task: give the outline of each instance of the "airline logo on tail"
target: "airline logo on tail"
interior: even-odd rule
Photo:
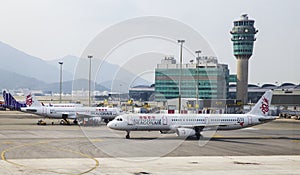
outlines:
[[[260,108],[264,115],[265,114],[269,112],[269,103],[268,99],[267,99],[264,97],[263,96],[261,107]]]
[[[33,103],[32,95],[30,94],[26,96],[26,105],[31,106]]]

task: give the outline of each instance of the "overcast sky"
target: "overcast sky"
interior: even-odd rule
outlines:
[[[228,64],[232,74],[236,72],[236,61],[232,53],[232,45],[230,31],[233,25],[233,20],[239,19],[241,14],[247,13],[251,19],[255,19],[255,27],[259,30],[254,48],[254,53],[250,60],[249,83],[277,83],[292,82],[298,84],[300,83],[300,60],[298,57],[300,50],[300,0],[209,0],[205,1],[199,0],[183,0],[179,1],[173,0],[22,0],[0,0],[0,41],[4,42],[31,55],[39,57],[46,60],[57,59],[69,55],[81,56],[84,50],[92,39],[102,31],[110,26],[127,19],[150,15],[168,17],[182,22],[190,26],[196,30],[208,41],[218,57],[220,62]]]

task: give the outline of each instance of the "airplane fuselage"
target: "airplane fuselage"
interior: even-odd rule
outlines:
[[[45,117],[63,119],[61,118],[66,118],[73,119],[77,118],[77,114],[80,113],[87,114],[91,114],[95,117],[99,117],[107,119],[112,119],[116,117],[118,113],[118,112],[117,108],[113,108],[93,107],[58,107],[43,106],[39,107],[29,107],[21,108],[21,111],[26,112],[32,113],[38,115]]]
[[[239,129],[252,126],[264,123],[260,121],[258,117],[254,115],[244,114],[225,114],[221,115],[215,114],[164,114],[125,114],[127,115],[118,116],[115,120],[110,122],[108,126],[113,129],[131,131],[144,131],[151,130],[166,131],[173,130],[179,127],[184,128],[191,128],[199,126],[200,127],[206,127],[203,129],[208,129],[217,127],[218,130],[228,130]]]
[[[115,118],[113,121],[109,122],[107,126],[112,129],[118,130],[122,130],[127,132],[126,138],[130,138],[130,131],[154,131],[158,130],[162,133],[166,133],[175,132],[179,136],[196,136],[197,138],[201,138],[201,132],[207,130],[232,130],[244,128],[249,127],[267,122],[275,119],[275,117],[269,116],[268,117],[269,107],[272,97],[272,91],[266,91],[265,93],[254,106],[249,113],[245,114],[131,114],[121,115]]]

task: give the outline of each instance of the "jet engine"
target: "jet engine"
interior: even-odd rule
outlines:
[[[176,132],[172,130],[166,131],[161,130],[160,133],[163,134],[174,134]]]
[[[194,136],[196,132],[195,131],[194,129],[184,128],[177,128],[176,133],[179,137],[185,137]]]

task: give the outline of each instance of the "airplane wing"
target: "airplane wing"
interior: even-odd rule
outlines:
[[[177,125],[172,127],[173,130],[178,128],[182,128],[195,129],[201,129],[201,130],[205,128],[211,128],[220,127],[229,126],[227,125],[226,125],[218,123],[212,123],[208,124],[202,123],[204,124],[190,125]],[[241,125],[240,123],[236,123],[235,125]]]
[[[215,124],[199,124],[195,125],[178,125],[177,128],[191,128],[191,129],[199,127],[212,127],[223,126],[225,125]]]

